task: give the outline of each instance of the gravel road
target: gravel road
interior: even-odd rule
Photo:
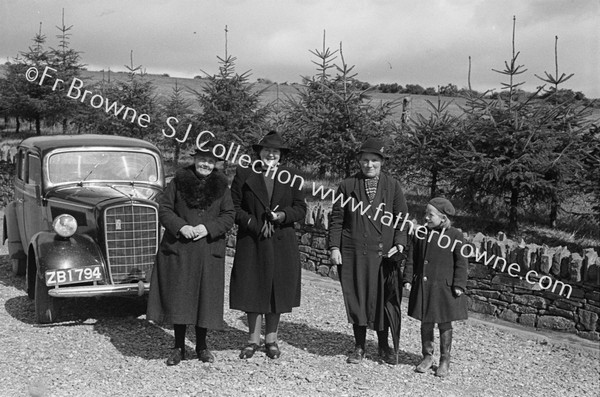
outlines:
[[[400,395],[423,396],[598,396],[600,392],[600,355],[597,344],[572,342],[559,337],[498,326],[475,319],[456,324],[450,377],[443,379],[413,371],[420,358],[419,322],[405,316],[401,340],[401,365],[393,366],[378,361],[375,333],[368,333],[367,358],[359,365],[345,364],[346,355],[353,346],[351,328],[346,321],[339,283],[304,271],[302,285],[303,291],[302,306],[291,314],[283,315],[280,333],[282,355],[279,360],[270,360],[261,351],[248,361],[238,359],[239,348],[246,342],[246,327],[242,313],[225,308],[225,330],[218,332],[210,331],[208,341],[217,361],[213,364],[203,364],[195,358],[193,329],[186,340],[189,359],[174,367],[167,367],[164,361],[173,342],[173,329],[155,325],[145,320],[145,302],[139,298],[72,299],[63,301],[62,322],[44,326],[35,324],[33,302],[26,297],[23,277],[12,277],[7,255],[0,257],[0,343],[2,354],[0,358],[0,396],[221,396],[396,396]]]

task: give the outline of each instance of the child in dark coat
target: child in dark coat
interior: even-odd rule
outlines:
[[[455,215],[455,209],[446,198],[434,198],[428,203],[425,217],[426,225],[416,228],[407,261],[407,273],[413,273],[412,284],[404,284],[410,291],[408,315],[421,321],[421,336],[423,359],[416,368],[417,372],[426,373],[433,365],[433,352],[434,326],[437,322],[440,336],[440,361],[435,375],[442,377],[448,375],[450,360],[450,353],[452,341],[452,321],[468,319],[466,298],[464,292],[466,288],[468,260],[462,253],[463,241],[462,232],[451,226],[449,216]]]

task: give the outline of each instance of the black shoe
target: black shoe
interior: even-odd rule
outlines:
[[[216,360],[214,356],[210,350],[206,348],[202,350],[196,351],[199,360],[205,363],[212,363]]]
[[[281,353],[278,346],[277,342],[272,342],[274,343],[267,343],[265,344],[267,356],[272,359],[276,359],[280,357]]]
[[[185,352],[184,348],[173,348],[166,362],[167,365],[170,366],[178,365],[181,361],[185,359]]]
[[[383,361],[391,365],[397,365],[398,363],[398,356],[396,351],[388,346],[384,346],[386,347],[379,347],[379,348],[378,352]]]
[[[240,359],[246,359],[251,358],[254,354],[259,348],[259,345],[258,345],[254,343],[250,343],[242,349],[240,355],[239,354]]]
[[[365,356],[365,352],[363,348],[357,346],[352,353],[348,356],[347,361],[347,363],[352,364],[359,364]]]

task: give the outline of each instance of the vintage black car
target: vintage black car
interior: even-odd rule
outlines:
[[[152,144],[139,139],[102,135],[61,135],[27,138],[19,144],[16,165],[14,201],[6,207],[4,222],[4,238],[8,240],[9,255],[13,260],[13,273],[25,274],[28,296],[35,300],[36,319],[40,324],[57,321],[59,298],[145,294],[149,289],[149,280],[160,237],[156,198],[165,186],[163,167],[159,150]]]

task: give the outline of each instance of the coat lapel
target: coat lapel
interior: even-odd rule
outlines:
[[[381,233],[383,225],[381,221],[384,212],[380,212],[377,219],[375,219],[376,210],[378,205],[383,202],[387,205],[385,200],[387,189],[387,181],[385,176],[382,172],[378,184],[376,194],[368,210],[365,214],[373,226]],[[364,180],[358,177],[355,185],[355,189],[358,197],[362,200],[365,205],[369,205],[367,196],[364,185]],[[381,211],[386,211],[386,206],[384,206]]]
[[[261,203],[265,208],[265,209],[270,207],[267,190],[262,174],[258,174],[253,171],[247,179],[246,183],[249,187],[254,193]]]
[[[363,205],[368,205],[368,199],[364,188],[363,181],[358,173],[354,179],[354,185],[348,193],[352,198],[358,202],[363,202]],[[354,205],[350,201],[346,208],[352,208]],[[365,212],[365,216],[370,213],[370,209]],[[344,197],[343,200],[347,200],[347,197]],[[359,208],[357,212],[361,212]]]
[[[274,183],[273,192],[271,199],[271,209],[275,208],[276,205],[280,202],[284,195],[286,190],[286,186],[279,182],[276,176],[277,175],[273,175],[274,179]],[[278,208],[279,211],[282,208]]]
[[[432,230],[428,228],[427,230],[428,230],[426,237],[422,242],[422,250],[423,258],[424,260],[428,258],[427,256],[430,250],[429,249],[429,245],[428,241],[432,232]]]
[[[378,231],[382,231],[383,224],[381,220],[384,211],[388,211],[387,207],[388,203],[386,202],[388,181],[385,174],[381,173],[378,184],[376,194],[371,205],[370,210],[372,214],[369,218]],[[382,212],[378,215],[378,219],[374,221],[374,217],[378,206],[382,203],[386,204],[382,208]]]

